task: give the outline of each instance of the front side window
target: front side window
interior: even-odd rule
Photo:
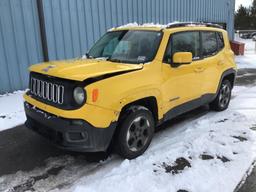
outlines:
[[[114,62],[133,63],[137,64],[140,63],[144,63],[149,62],[153,60],[155,56],[162,38],[162,32],[156,31],[147,31],[124,30],[111,32],[106,33],[91,49],[87,55],[91,58],[106,58],[106,59]]]
[[[193,56],[193,60],[200,58],[200,33],[198,32],[180,32],[182,33],[177,33],[171,36],[170,41],[167,48],[164,59],[165,62],[170,63],[171,63],[172,57],[174,53],[179,52],[191,52]]]
[[[202,54],[204,57],[208,57],[216,54],[218,50],[218,45],[216,37],[216,33],[214,32],[202,32]]]

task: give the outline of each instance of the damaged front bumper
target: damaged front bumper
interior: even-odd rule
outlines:
[[[41,110],[32,105],[25,101],[24,105],[27,118],[25,125],[30,129],[41,135],[50,141],[58,147],[68,150],[72,151],[85,152],[91,152],[106,151],[110,143],[116,127],[116,122],[112,122],[107,128],[98,128],[93,126],[89,123],[84,120],[74,119],[69,119],[56,116]]]

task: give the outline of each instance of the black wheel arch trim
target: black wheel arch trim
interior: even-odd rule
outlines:
[[[237,70],[236,70],[232,68],[229,69],[223,72],[219,81],[219,82],[216,94],[215,93],[215,98],[216,98],[221,87],[221,85],[224,79],[229,75],[234,75],[234,81],[233,79],[232,89],[233,87],[235,82]]]
[[[155,121],[156,123],[158,120],[158,102],[156,97],[154,96],[149,96],[147,97],[141,98],[126,104],[122,107],[119,117],[119,121],[121,120],[122,116],[126,111],[127,110],[132,106],[142,106],[146,108],[151,111],[152,114]]]

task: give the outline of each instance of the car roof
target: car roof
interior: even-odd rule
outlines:
[[[180,31],[199,30],[204,30],[217,31],[221,32],[224,31],[221,26],[214,24],[207,23],[191,22],[174,22],[176,23],[171,23],[166,25],[154,24],[147,24],[139,25],[136,23],[129,24],[115,28],[111,29],[110,31],[129,30],[140,30],[159,31],[167,31],[165,30],[172,31],[176,31],[176,30]]]

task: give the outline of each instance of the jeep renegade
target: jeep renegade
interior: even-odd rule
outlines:
[[[234,55],[230,48],[227,32],[217,25],[200,23],[175,23],[165,27],[155,26],[119,27],[107,32],[101,39],[97,41],[84,58],[65,61],[56,61],[30,66],[30,82],[29,89],[25,95],[25,110],[27,118],[26,126],[45,137],[61,148],[74,151],[88,152],[106,151],[111,145],[124,158],[132,159],[144,153],[150,144],[155,130],[160,124],[181,114],[209,103],[210,108],[216,111],[222,111],[228,108],[236,74],[236,66],[234,60]]]

